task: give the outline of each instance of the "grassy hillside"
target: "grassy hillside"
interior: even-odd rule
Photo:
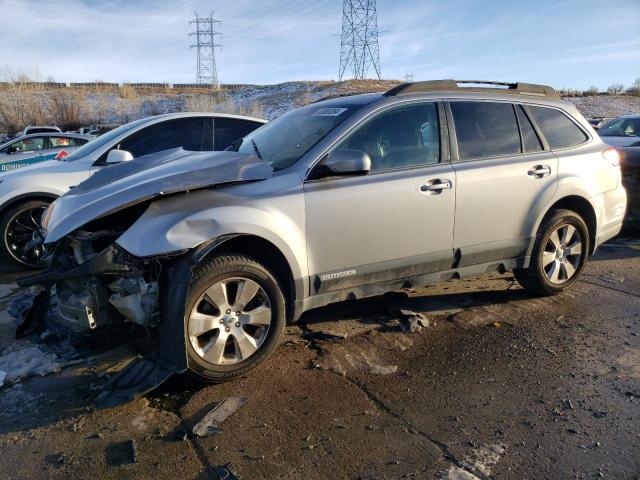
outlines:
[[[248,85],[228,86],[218,91],[207,91],[191,88],[162,88],[156,87],[136,88],[128,85],[118,86],[93,86],[58,88],[25,84],[5,84],[0,86],[0,132],[13,132],[31,124],[59,125],[64,129],[75,129],[80,126],[101,123],[125,123],[134,119],[156,114],[183,111],[213,111],[242,114],[272,119],[292,108],[334,95],[386,91],[402,82],[395,80],[350,80],[345,82],[322,81],[300,81],[271,85]],[[640,98],[628,95],[601,95],[564,97],[575,105],[586,117],[613,116],[640,111]]]

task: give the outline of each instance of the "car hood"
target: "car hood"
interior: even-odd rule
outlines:
[[[273,170],[271,166],[255,156],[226,151],[220,152],[191,152],[179,148],[156,153],[104,168],[57,200],[51,206],[45,224],[45,243],[54,242],[91,221],[155,197],[225,184],[266,179],[272,176]]]
[[[634,136],[601,136],[602,141],[607,144],[614,147],[621,147],[630,146],[635,144],[640,145],[640,137]]]

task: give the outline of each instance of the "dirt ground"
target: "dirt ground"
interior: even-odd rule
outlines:
[[[508,274],[451,282],[398,295],[340,304],[306,313],[299,326],[289,327],[280,347],[270,359],[250,374],[222,385],[193,388],[177,377],[147,396],[115,409],[95,410],[92,401],[106,374],[132,357],[126,348],[97,355],[94,360],[44,377],[34,377],[0,388],[0,478],[213,479],[217,478],[272,479],[395,479],[399,478],[478,479],[640,478],[640,240],[620,239],[604,246],[589,262],[584,275],[571,291],[551,298],[528,298]],[[191,432],[194,425],[221,400],[241,394],[249,400],[222,423],[220,432],[200,439]],[[405,309],[421,313],[427,326],[413,333],[402,332],[403,316],[388,305],[400,302]],[[14,272],[1,274],[0,307],[4,311],[15,293]],[[5,311],[0,316],[0,351],[13,343],[13,328]],[[231,463],[233,474],[219,468]]]

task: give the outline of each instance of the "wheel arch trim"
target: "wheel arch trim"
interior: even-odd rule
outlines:
[[[531,256],[538,233],[538,231],[545,217],[553,210],[562,208],[573,211],[582,217],[587,226],[590,241],[589,252],[590,255],[595,252],[598,226],[599,212],[597,207],[586,192],[582,190],[564,191],[563,195],[552,199],[538,215],[531,231],[531,240],[527,252],[527,256]]]

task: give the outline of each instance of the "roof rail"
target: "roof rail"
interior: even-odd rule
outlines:
[[[416,93],[447,91],[459,92],[466,91],[488,93],[497,93],[536,96],[558,99],[560,98],[559,94],[551,87],[543,85],[531,84],[519,82],[515,83],[491,81],[465,80],[434,80],[430,81],[425,81],[401,84],[387,91],[384,95],[389,96],[406,95]],[[482,87],[478,85],[487,85],[487,87]],[[462,85],[473,85],[471,86],[460,86]]]

